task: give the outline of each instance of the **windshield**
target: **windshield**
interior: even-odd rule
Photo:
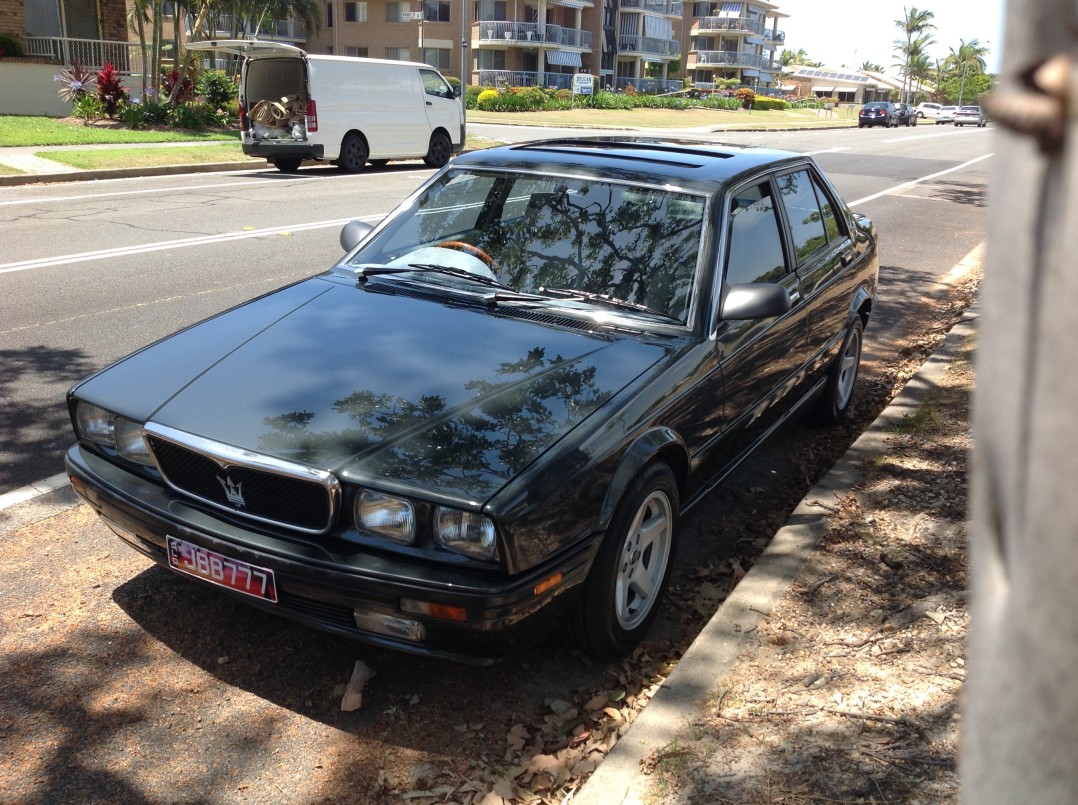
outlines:
[[[459,276],[430,273],[431,267],[441,265],[470,272],[514,291],[542,296],[546,290],[562,304],[568,290],[600,295],[636,305],[684,323],[688,318],[703,228],[705,198],[695,195],[591,179],[554,177],[530,174],[452,170],[428,187],[412,206],[392,220],[374,240],[350,258],[350,266],[375,265],[414,269],[423,282],[461,283]],[[600,301],[577,294],[582,305]]]

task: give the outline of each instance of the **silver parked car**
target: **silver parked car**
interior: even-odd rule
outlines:
[[[935,121],[936,125],[953,123],[955,114],[958,108],[955,106],[942,106],[939,110]]]
[[[981,106],[973,105],[965,105],[958,108],[954,115],[953,120],[955,126],[972,125],[976,125],[982,127],[986,126],[987,120],[986,115]]]

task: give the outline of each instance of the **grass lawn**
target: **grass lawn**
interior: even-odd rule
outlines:
[[[0,147],[128,143],[148,143],[238,140],[239,131],[198,132],[167,130],[133,130],[120,123],[110,122],[100,122],[84,126],[81,122],[71,123],[60,119],[41,116],[24,116],[0,115]]]
[[[215,144],[185,147],[158,147],[62,151],[36,152],[37,156],[85,170],[96,169],[151,167],[173,165],[239,162],[250,159],[252,165],[263,166],[266,160],[246,157],[241,151],[240,144]]]

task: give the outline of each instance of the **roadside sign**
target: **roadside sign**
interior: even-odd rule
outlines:
[[[592,95],[594,91],[594,76],[589,74],[577,74],[573,76],[572,89],[573,94]]]
[[[404,21],[421,21],[424,17],[424,12],[405,11],[401,13],[401,19]]]

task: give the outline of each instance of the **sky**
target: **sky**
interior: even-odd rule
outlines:
[[[1002,28],[1005,0],[849,0],[770,0],[789,18],[779,19],[778,28],[786,32],[785,49],[806,51],[810,60],[835,68],[845,66],[856,69],[865,61],[883,65],[888,73],[898,59],[893,49],[894,40],[905,39],[905,34],[894,22],[905,18],[905,9],[913,8],[934,13],[935,30],[931,32],[936,42],[928,48],[930,58],[942,60],[963,41],[976,39],[990,50],[986,59],[988,72],[998,72],[1002,55]]]

